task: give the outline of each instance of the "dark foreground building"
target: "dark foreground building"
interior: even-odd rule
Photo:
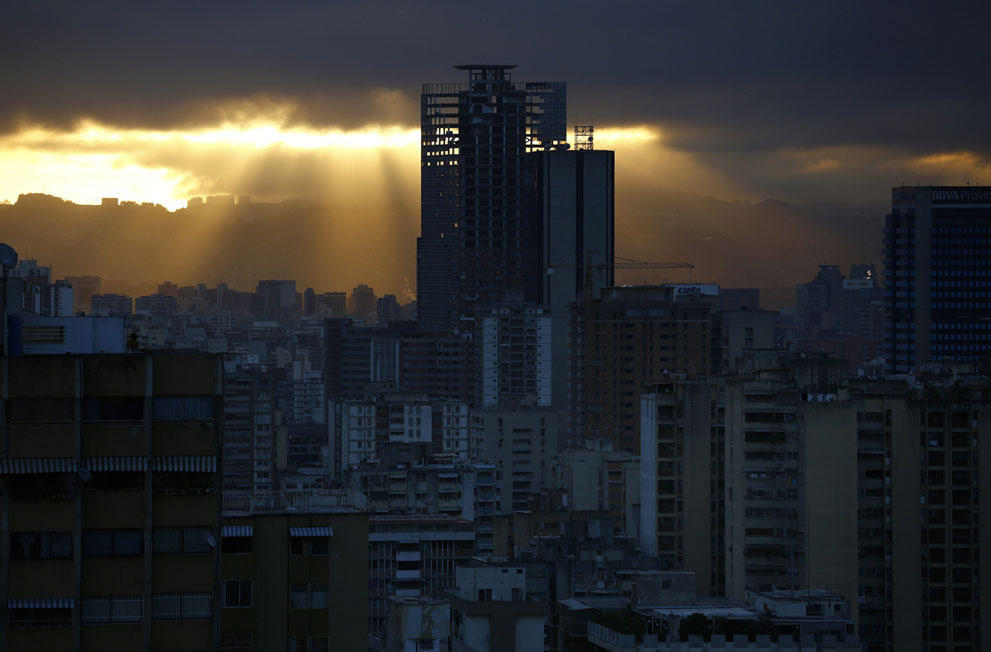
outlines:
[[[0,439],[0,605],[0,649],[109,651],[218,649],[220,562],[218,540],[221,511],[219,465],[221,369],[218,355],[154,355],[29,356],[0,359],[3,392]]]

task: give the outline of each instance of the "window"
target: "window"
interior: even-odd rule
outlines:
[[[82,421],[141,421],[144,417],[144,397],[101,397],[99,398],[85,398],[82,402]]]
[[[292,555],[311,555],[324,556],[329,554],[329,538],[325,536],[315,537],[303,537],[293,536],[290,541],[290,550]]]
[[[11,560],[46,559],[68,559],[72,557],[72,537],[71,532],[26,532],[26,533],[11,533]]]
[[[153,490],[156,494],[173,495],[210,495],[214,492],[216,475],[208,472],[173,471],[153,471]]]
[[[328,589],[327,585],[311,585],[311,592],[310,607],[314,609],[323,609],[327,607],[327,599]]]
[[[329,537],[316,537],[308,540],[309,548],[309,553],[312,555],[328,555],[329,551]]]
[[[209,552],[211,548],[210,541],[212,537],[209,528],[155,528],[153,532],[153,549],[155,553],[190,553]]]
[[[45,629],[72,626],[72,608],[62,607],[64,608],[10,608],[8,612],[9,627],[13,629]]]
[[[309,639],[301,637],[290,638],[289,647],[290,652],[329,652],[329,637],[310,637]]]
[[[143,471],[94,471],[91,478],[84,486],[85,490],[89,491],[102,490],[144,490],[145,474]]]
[[[252,633],[229,633],[221,635],[221,641],[220,652],[253,652],[252,637]]]
[[[142,619],[142,610],[143,598],[139,596],[115,596],[111,597],[98,597],[82,598],[80,602],[80,616],[82,624],[117,624],[140,623]]]
[[[160,421],[187,421],[210,420],[214,419],[214,398],[210,396],[188,396],[184,397],[154,397],[153,402],[153,419]]]
[[[290,605],[291,609],[306,609],[308,605],[308,598],[307,585],[304,584],[300,585],[291,585]]]
[[[41,326],[31,325],[22,327],[22,338],[24,342],[33,343],[65,343],[65,326]]]
[[[327,607],[328,586],[320,584],[307,585],[305,584],[296,584],[291,586],[290,601],[290,605],[291,609],[322,609]]]
[[[221,540],[222,549],[222,553],[227,554],[240,554],[251,553],[253,549],[253,537],[247,536],[225,537]]]
[[[143,532],[138,529],[129,529],[125,530],[87,530],[82,533],[82,555],[88,557],[121,556],[140,556],[143,552]]]
[[[224,594],[224,607],[231,608],[252,607],[252,581],[247,579],[243,580],[226,580]]]
[[[212,595],[208,593],[172,593],[170,594],[157,594],[153,595],[152,614],[152,620],[159,621],[204,620],[212,619]]]

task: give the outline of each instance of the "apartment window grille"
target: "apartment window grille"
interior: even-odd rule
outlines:
[[[221,636],[221,641],[220,652],[253,652],[252,633],[228,633]]]
[[[11,534],[10,551],[10,560],[49,559],[67,559],[72,557],[72,532],[21,532]]]
[[[153,419],[159,421],[173,421],[180,422],[210,420],[214,419],[214,398],[210,396],[186,396],[184,397],[154,397],[153,402]]]
[[[22,326],[22,338],[25,343],[52,343],[59,344],[65,342],[65,326]]]
[[[140,556],[143,552],[143,532],[138,529],[126,529],[124,530],[88,530],[83,532],[82,541],[82,555],[88,557],[119,556]]]
[[[153,532],[153,552],[158,553],[195,553],[208,552],[212,549],[209,542],[210,528],[155,528]]]
[[[8,621],[10,629],[44,629],[68,627],[72,627],[72,609],[68,607],[58,608],[10,608],[8,612]]]
[[[290,652],[329,652],[329,637],[311,637],[307,638],[301,637],[290,638],[289,647]]]
[[[80,618],[82,624],[119,624],[140,623],[142,619],[143,601],[142,596],[110,596],[108,597],[100,597],[82,598],[80,602]]]
[[[212,618],[212,594],[206,593],[170,593],[168,594],[155,594],[152,599],[152,620],[159,621],[205,620]]]

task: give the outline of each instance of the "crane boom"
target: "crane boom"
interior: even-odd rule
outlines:
[[[694,264],[686,262],[676,262],[642,261],[620,257],[616,257],[614,264],[614,269],[635,270],[677,269],[694,269]]]

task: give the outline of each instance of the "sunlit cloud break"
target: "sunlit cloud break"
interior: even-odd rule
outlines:
[[[97,203],[105,196],[159,203],[171,209],[181,208],[190,196],[207,193],[239,193],[251,191],[228,183],[230,169],[245,166],[245,162],[267,155],[277,155],[286,159],[317,156],[332,169],[326,182],[351,182],[356,172],[382,166],[382,155],[398,155],[410,172],[415,173],[420,138],[418,129],[402,125],[369,125],[357,129],[288,125],[284,112],[256,119],[228,120],[204,127],[168,130],[121,128],[91,120],[80,120],[73,129],[61,130],[32,125],[0,137],[0,200],[12,201],[24,192],[46,192],[80,203]],[[596,128],[597,145],[610,148],[651,144],[661,138],[658,128],[647,126]]]

